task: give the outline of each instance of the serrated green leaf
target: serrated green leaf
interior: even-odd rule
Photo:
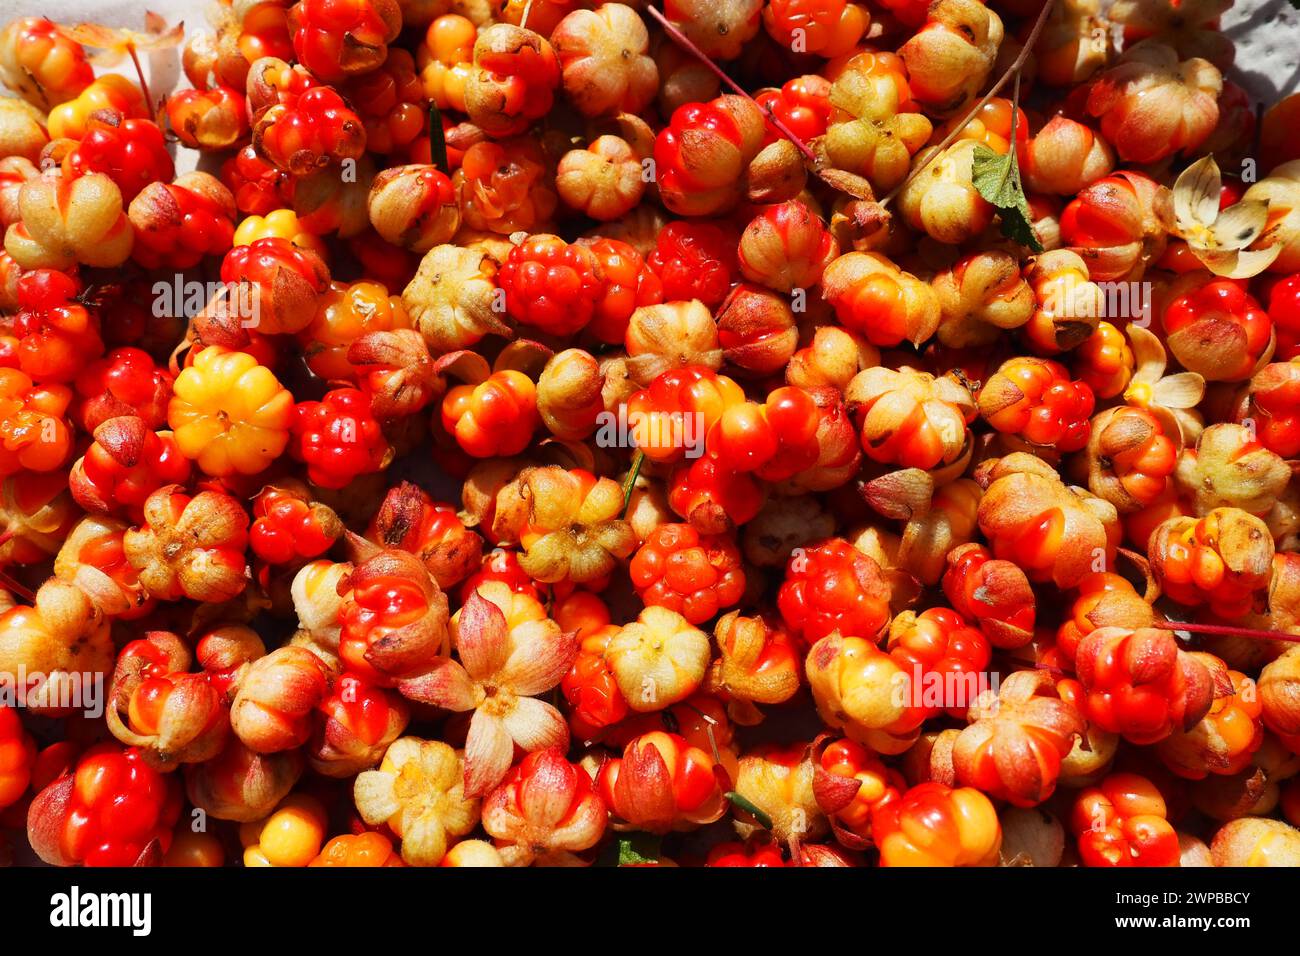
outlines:
[[[1032,214],[1023,190],[1015,150],[1011,149],[1005,154],[1000,154],[981,143],[975,147],[972,156],[972,182],[979,194],[998,209],[1001,222],[1000,227],[1003,235],[1036,252],[1042,252],[1043,248],[1032,228]]]
[[[1044,249],[1032,226],[1031,212],[1026,203],[1023,208],[999,210],[999,224],[1002,235],[1020,245],[1028,248],[1037,253],[1042,253]]]
[[[1000,154],[984,144],[977,144],[972,152],[972,181],[976,189],[984,199],[999,208],[1010,208],[1025,199],[1019,178],[1019,173],[1014,151],[1010,150],[1005,154]]]

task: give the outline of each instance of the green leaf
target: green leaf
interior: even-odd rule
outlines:
[[[624,834],[607,844],[597,862],[596,866],[619,866],[655,863],[659,861],[661,850],[661,838],[653,834],[638,831]]]
[[[620,519],[625,518],[630,505],[630,498],[645,459],[644,451],[638,449],[634,456],[627,477],[622,486],[622,491],[624,499],[623,505],[619,515]]]
[[[631,834],[619,837],[619,866],[627,866],[631,864],[652,864],[659,861],[659,838],[653,834]]]
[[[1042,252],[1043,248],[1032,228],[1032,217],[1022,185],[1015,150],[1010,148],[1006,154],[1000,154],[980,143],[973,151],[972,182],[979,194],[999,210],[1002,234],[1036,252]]]
[[[760,827],[766,830],[771,830],[773,825],[771,818],[751,801],[738,792],[733,790],[725,793],[725,797],[735,806],[753,816]]]
[[[451,171],[448,159],[446,137],[442,125],[441,113],[435,103],[430,102],[428,110],[428,133],[430,146],[431,162],[439,172],[450,175]]]

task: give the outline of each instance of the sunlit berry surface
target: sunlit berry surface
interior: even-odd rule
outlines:
[[[59,866],[332,867],[1065,867],[1300,866],[1300,94],[1257,103],[1220,21],[1231,0],[741,0],[429,2],[425,0],[223,0],[177,23],[129,10],[130,29],[19,16],[0,31],[0,573],[0,861]],[[175,89],[134,65],[170,57],[180,65]]]

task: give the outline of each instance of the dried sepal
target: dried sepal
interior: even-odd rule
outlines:
[[[1050,797],[1056,786],[1061,760],[1071,751],[1075,738],[1084,732],[1084,719],[1072,705],[1061,698],[1052,677],[1043,671],[1018,671],[1007,676],[997,691],[984,691],[967,711],[970,724],[956,739],[953,755],[955,769],[959,782],[1005,798],[1017,806],[1035,806]]]
[[[1034,313],[1034,295],[1028,283],[1021,276],[1018,261],[1006,252],[990,251],[967,256],[934,277],[931,284],[938,296],[942,317],[936,335],[941,344],[957,348],[992,344],[1004,331],[1023,326]]]
[[[402,859],[411,866],[436,866],[441,862],[455,838],[468,834],[479,822],[479,800],[466,796],[461,755],[444,742],[403,736],[390,745],[378,769],[360,773],[354,782],[353,797],[359,814],[371,826],[387,825],[400,840]]]
[[[406,693],[405,682],[424,678],[429,667],[434,666],[447,645],[448,599],[418,557],[405,551],[390,549],[374,550],[362,539],[350,536],[367,556],[360,560],[343,576],[337,579],[336,589],[342,600],[338,613],[350,647],[341,649],[361,659],[378,674],[394,682]],[[401,584],[410,603],[396,607],[384,603],[382,588]],[[411,599],[418,595],[419,606]]]
[[[1185,241],[1193,254],[1215,275],[1236,279],[1245,279],[1257,275],[1269,267],[1282,251],[1282,243],[1262,237],[1269,223],[1268,201],[1255,199],[1241,201],[1220,210],[1221,174],[1213,155],[1207,155],[1189,166],[1180,174],[1167,201],[1157,203],[1156,210],[1167,229]]]
[[[338,615],[344,603],[345,589],[341,591],[339,586],[350,574],[353,569],[352,563],[338,563],[327,560],[310,561],[297,571],[291,584],[291,595],[299,628],[315,642],[328,649],[337,650],[340,630]]]
[[[824,723],[882,754],[896,754],[907,750],[916,740],[923,714],[910,705],[910,676],[872,642],[859,637],[845,637],[836,632],[817,642],[810,650],[806,662],[806,672],[818,712]]]
[[[786,298],[760,286],[742,283],[731,291],[718,310],[717,319],[719,338],[725,362],[739,373],[757,376],[779,372],[787,368],[798,342],[798,332],[793,311]]]
[[[720,618],[713,632],[720,652],[708,674],[708,687],[711,692],[725,694],[740,700],[760,704],[778,704],[790,699],[798,689],[800,682],[800,669],[798,657],[792,638],[774,615],[743,616],[737,611],[732,611]]]
[[[368,535],[382,547],[406,549],[420,558],[440,588],[449,588],[462,580],[480,564],[483,543],[479,536],[462,525],[451,506],[434,502],[427,493],[412,483],[404,481],[389,490],[373,521]]]
[[[625,337],[628,356],[626,362],[629,373],[638,384],[644,386],[669,369],[690,366],[701,366],[716,370],[722,366],[723,351],[719,344],[718,329],[707,307],[697,300],[674,302],[640,307],[631,315]]]
[[[1093,419],[1086,452],[1088,469],[1088,488],[1094,494],[1110,502],[1120,513],[1131,513],[1139,510],[1156,498],[1167,485],[1168,462],[1172,462],[1182,449],[1181,429],[1171,417],[1124,406],[1104,410]]]
[[[787,384],[808,388],[830,386],[842,391],[857,374],[880,364],[881,352],[862,335],[832,325],[824,325],[816,329],[810,342],[795,352],[785,370]]]
[[[175,600],[183,596],[196,600],[215,603],[235,597],[246,587],[245,549],[250,518],[236,498],[221,492],[205,491],[191,497],[178,485],[167,485],[155,491],[143,504],[144,526],[126,531],[123,542],[127,558],[138,573],[141,582],[150,594],[165,600]]]
[[[295,748],[306,742],[310,732],[310,715],[326,694],[329,674],[320,658],[301,647],[284,646],[253,662],[243,677],[231,706],[231,727],[245,746],[257,753],[272,753]]]
[[[439,354],[471,346],[488,334],[510,337],[513,333],[505,320],[504,305],[498,294],[495,279],[498,264],[491,256],[480,250],[445,244],[435,246],[425,254],[415,275],[402,293],[403,304],[433,352]]]
[[[960,478],[936,490],[926,509],[911,516],[903,530],[897,553],[898,564],[926,585],[937,584],[944,571],[946,557],[956,549],[971,541],[976,530],[976,511],[984,490],[972,479]]]
[[[611,572],[619,559],[628,557],[636,545],[635,533],[621,515],[624,503],[621,487],[610,478],[597,478],[586,472],[555,466],[527,467],[497,493],[492,531],[499,540],[521,541],[525,547],[519,563],[535,579],[549,583],[567,579],[577,583],[599,580]]]
[[[1196,409],[1204,397],[1206,385],[1204,376],[1196,372],[1184,371],[1166,375],[1168,356],[1164,345],[1156,335],[1147,328],[1130,323],[1126,333],[1131,344],[1134,358],[1134,371],[1123,393],[1126,403],[1172,417],[1178,427],[1183,443],[1190,444],[1195,442],[1204,427],[1200,414]]]
[[[1016,561],[1033,580],[1053,580],[1058,587],[1072,587],[1101,560],[1111,556],[1118,537],[1118,516],[1113,504],[1066,486],[1054,468],[1032,455],[1019,451],[996,461],[980,472],[987,488],[978,508],[979,527],[992,543],[996,554]]]
[[[380,420],[398,419],[414,414],[428,405],[439,395],[443,384],[434,371],[434,364],[425,341],[417,331],[410,329],[392,329],[369,332],[356,338],[347,349],[347,359],[363,378],[371,400],[371,411]]]
[[[1194,448],[1185,450],[1179,458],[1174,476],[1180,488],[1192,501],[1198,515],[1205,515],[1217,507],[1238,508],[1254,515],[1264,514],[1274,505],[1291,480],[1291,470],[1279,455],[1257,443],[1251,429],[1235,423],[1216,423],[1206,428],[1199,437]]]
[[[650,606],[643,609],[637,620],[625,625],[606,647],[605,658],[629,707],[636,712],[657,712],[692,695],[704,682],[711,655],[710,643],[707,635],[691,625],[677,612],[659,606]]]
[[[819,804],[814,787],[815,767],[809,747],[798,744],[787,748],[770,747],[758,749],[741,757],[734,791],[764,814],[771,825],[769,829],[774,839],[785,844],[800,843],[804,840],[816,841],[826,835],[830,828],[825,814]],[[743,812],[738,814],[736,830],[743,839],[751,835],[758,829]]]
[[[579,866],[585,863],[577,854],[594,846],[606,831],[608,812],[601,797],[593,791],[592,782],[585,769],[567,761],[561,748],[553,747],[526,756],[503,782],[483,800],[483,828],[499,842],[503,862],[508,866]]]
[[[140,638],[156,650],[153,655],[125,654],[120,656],[109,687],[109,702],[105,709],[105,721],[111,733],[125,745],[139,747],[151,761],[162,769],[171,769],[179,763],[198,763],[212,758],[222,749],[229,733],[229,723],[223,697],[205,674],[189,674],[190,652],[180,638],[170,632],[152,631]],[[132,698],[143,685],[163,671],[170,686],[157,717],[155,733],[142,733],[132,727],[131,710]]]
[[[542,420],[552,435],[562,439],[579,440],[586,438],[596,429],[597,417],[606,407],[604,397],[605,379],[597,359],[584,349],[572,348],[553,355],[541,373],[537,385],[537,407]]]
[[[512,609],[512,592],[502,583],[476,588],[458,614],[454,641],[461,660],[440,658],[420,676],[403,682],[400,688],[407,697],[458,712],[471,712],[465,755],[465,794],[477,798],[496,787],[509,771],[516,745],[527,753],[568,744],[568,726],[552,705],[536,697],[554,687],[568,670],[579,649],[574,635],[563,633],[558,624],[548,618],[507,621],[506,612]]]
[[[185,766],[186,794],[191,804],[216,819],[243,822],[259,820],[267,816],[296,784],[304,769],[304,761],[298,749],[269,754],[257,754],[232,736],[222,752],[211,760]]]

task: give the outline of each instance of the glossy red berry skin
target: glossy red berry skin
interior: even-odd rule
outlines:
[[[704,533],[720,533],[752,520],[762,508],[765,498],[764,488],[750,474],[731,471],[713,455],[705,454],[678,467],[670,478],[669,504],[673,511]]]
[[[1083,638],[1076,651],[1075,667],[1083,692],[1083,713],[1091,724],[1142,746],[1161,741],[1177,729],[1188,730],[1206,714],[1213,700],[1212,676],[1201,662],[1179,648],[1171,632],[1152,628],[1130,629],[1107,627],[1096,629]]]
[[[623,241],[602,237],[590,243],[589,247],[597,261],[599,272],[604,281],[604,291],[596,306],[587,330],[606,344],[622,344],[625,340],[628,323],[633,312],[640,307],[657,304],[664,300],[663,282],[637,250]]]
[[[580,642],[579,650],[569,670],[561,680],[560,689],[569,705],[568,719],[572,732],[579,740],[597,739],[606,728],[612,727],[628,717],[630,708],[619,687],[615,674],[605,656],[605,651],[611,639],[619,633],[622,628],[609,622],[609,612],[602,602],[587,592],[578,591],[574,594],[578,605],[597,606],[589,616],[583,614],[580,606],[575,612],[577,620],[570,618],[566,609],[574,605],[557,602],[553,614],[566,632],[574,631]]]
[[[290,10],[290,26],[293,30],[293,49],[298,60],[318,78],[329,83],[337,83],[352,75],[369,72],[383,63],[387,54],[387,44],[396,39],[402,21],[400,8],[393,0],[301,0]]]
[[[125,119],[120,114],[104,112],[92,115],[85,134],[80,141],[63,159],[64,170],[70,175],[78,177],[93,172],[103,173],[115,182],[122,194],[123,203],[128,203],[151,182],[169,182],[175,174],[174,164],[167,150],[164,135],[155,122],[137,118]]]
[[[1080,253],[1089,264],[1089,276],[1093,282],[1140,278],[1146,259],[1158,255],[1164,246],[1163,240],[1156,244],[1148,232],[1158,185],[1150,177],[1138,172],[1122,170],[1092,183],[1067,204],[1059,217],[1062,244]]]
[[[253,146],[249,143],[223,164],[220,177],[235,198],[236,206],[241,213],[252,215],[263,215],[276,209],[291,207],[295,180],[291,174],[261,157]]]
[[[257,557],[270,564],[285,564],[313,559],[325,553],[337,541],[339,529],[336,521],[327,527],[322,523],[320,510],[304,497],[273,486],[268,486],[258,493],[253,502],[252,513],[253,519],[249,534],[250,547]]]
[[[294,244],[291,240],[278,236],[272,236],[231,248],[222,261],[220,279],[230,287],[250,286],[247,290],[240,288],[240,295],[252,296],[253,315],[240,321],[256,333],[263,335],[300,331],[313,320],[320,295],[329,290],[329,271],[317,254]]]
[[[541,586],[524,572],[518,562],[518,552],[501,548],[496,548],[483,555],[481,568],[468,577],[460,586],[459,595],[462,605],[480,585],[488,582],[497,581],[507,584],[512,592],[529,596],[540,601],[545,598],[545,586]]]
[[[633,394],[628,402],[629,418],[634,417],[632,439],[652,462],[679,461],[691,451],[687,446],[704,437],[707,444],[709,434],[728,407],[744,403],[744,391],[735,381],[704,366],[686,366],[670,369],[660,374],[645,388]],[[684,428],[671,427],[679,421],[697,423],[695,436],[687,435]],[[726,470],[735,470],[731,464],[720,460],[719,465]]]
[[[250,129],[243,90],[220,85],[204,90],[181,90],[168,97],[166,108],[169,126],[184,146],[197,150],[220,150],[234,146],[248,135]]]
[[[913,29],[920,26],[925,22],[929,5],[925,0],[881,0],[881,6],[885,8],[900,22],[906,26]]]
[[[786,864],[779,848],[770,844],[751,849],[738,842],[719,843],[711,849],[704,865],[710,867],[736,868],[785,867]]]
[[[788,563],[785,579],[778,593],[778,607],[790,633],[810,645],[836,631],[842,635],[873,639],[889,621],[889,591],[876,562],[842,539],[832,538],[811,547],[795,550]]]
[[[942,586],[946,596],[959,613],[977,624],[997,647],[1021,646],[1032,638],[1035,622],[1036,604],[1027,580],[1011,562],[995,559],[989,549],[981,545],[970,545],[950,552],[947,569],[942,577]]]
[[[156,197],[157,208],[167,210],[165,223],[160,216],[159,226],[147,229],[136,227],[132,258],[146,269],[188,269],[198,264],[204,257],[220,255],[230,249],[234,233],[231,211],[224,208],[210,196],[182,186],[160,183],[150,187],[151,192],[142,193],[141,200],[145,196]]]
[[[369,398],[358,389],[342,388],[329,391],[320,402],[300,402],[294,409],[293,433],[295,453],[306,463],[308,477],[316,485],[326,488],[343,488],[358,476],[383,469],[391,450],[379,423],[371,413]]]
[[[1259,444],[1289,461],[1300,457],[1300,364],[1293,362],[1277,362],[1266,366],[1252,378],[1248,395],[1238,412],[1238,421],[1253,420],[1258,442],[1246,442],[1240,452],[1243,456]]]
[[[984,793],[973,788],[952,788],[938,781],[925,781],[905,791],[895,799],[886,799],[875,808],[872,815],[872,837],[881,854],[881,866],[996,866],[1001,833],[995,809]]]
[[[401,574],[372,575],[363,583],[354,585],[339,614],[340,634],[339,655],[348,670],[360,676],[369,683],[384,687],[395,687],[403,675],[373,663],[377,646],[382,649],[384,640],[395,631],[407,625],[418,622],[429,612],[432,582]],[[399,661],[393,665],[411,670],[426,662],[423,656],[419,661]],[[428,652],[429,657],[437,654],[435,648]]]
[[[815,73],[792,78],[777,89],[771,89],[759,92],[755,97],[760,107],[776,116],[792,132],[805,142],[825,133],[830,119],[831,109],[829,98],[831,81]],[[774,142],[783,135],[769,121],[767,142]]]
[[[1245,283],[1228,279],[1212,279],[1175,298],[1165,306],[1162,317],[1163,328],[1171,338],[1171,349],[1178,355],[1174,337],[1179,330],[1208,316],[1216,316],[1238,327],[1242,342],[1221,353],[1226,363],[1229,357],[1234,361],[1215,371],[1214,380],[1239,380],[1248,377],[1259,363],[1272,338],[1274,321],[1254,297],[1247,293]]]
[[[679,106],[673,113],[668,124],[656,137],[653,154],[661,194],[691,197],[715,194],[729,194],[734,187],[733,169],[698,163],[694,160],[696,141],[714,141],[719,152],[731,148],[738,157],[744,144],[743,134],[735,118],[715,101],[705,103],[695,102]],[[686,210],[670,207],[682,213]]]
[[[89,511],[121,514],[140,521],[145,500],[162,485],[187,482],[191,473],[190,462],[180,452],[170,432],[155,432],[139,424],[120,429],[121,420],[95,429],[96,437],[69,478],[73,499]]]
[[[106,419],[123,415],[134,415],[143,419],[150,429],[165,427],[167,406],[171,396],[174,377],[168,370],[159,366],[147,352],[135,347],[121,347],[86,365],[74,382],[80,401],[77,410],[78,424],[89,433]]]
[[[1170,867],[1179,865],[1180,846],[1177,833],[1168,821],[1165,800],[1150,780],[1132,773],[1113,773],[1099,783],[1080,792],[1075,799],[1070,820],[1071,829],[1077,835],[1079,854],[1084,865],[1090,867]]]
[[[743,402],[728,407],[708,433],[707,446],[725,467],[738,472],[752,472],[766,481],[783,481],[811,467],[819,460],[821,449],[817,434],[822,419],[814,397],[798,386],[784,386],[770,393],[765,403]]]
[[[520,371],[507,369],[492,374],[487,380],[476,385],[462,385],[452,388],[443,399],[440,415],[443,428],[455,438],[461,449],[478,459],[519,454],[529,443],[540,421],[537,409],[535,383]]]
[[[17,369],[0,367],[0,475],[7,476],[22,471],[49,472],[65,464],[72,445],[72,423],[65,418],[71,399],[71,390],[62,384],[35,385],[29,376]]]
[[[1267,300],[1267,311],[1275,326],[1277,341],[1273,362],[1289,361],[1300,356],[1300,272],[1277,280],[1269,290]]]
[[[1051,360],[1021,356],[1006,361],[981,391],[979,401],[981,414],[995,430],[1015,435],[1034,445],[1054,448],[1062,452],[1078,451],[1087,444],[1095,398],[1090,387],[1082,382],[1072,380],[1065,367]]]
[[[72,38],[64,27],[44,17],[32,16],[13,20],[4,28],[7,51],[26,76],[30,88],[23,95],[44,110],[75,98],[95,80],[94,68],[83,47]]]
[[[728,228],[710,221],[677,220],[670,223],[660,232],[656,246],[647,259],[647,265],[658,275],[662,285],[662,300],[668,302],[698,299],[712,310],[722,303],[738,273],[737,250],[738,236]]]
[[[946,681],[955,679],[959,687],[977,687],[975,678],[989,666],[992,650],[989,641],[978,628],[970,626],[960,613],[948,608],[934,607],[922,612],[904,626],[897,623],[891,627],[887,648],[894,661],[910,676],[934,674]],[[948,714],[959,719],[964,717],[967,706],[974,702],[972,697],[946,709]],[[927,702],[920,705],[928,720],[945,712],[945,708]]]
[[[35,742],[23,727],[17,707],[6,705],[0,707],[0,810],[7,809],[23,797],[31,781],[33,768],[37,753]]]
[[[555,235],[533,235],[512,250],[497,275],[498,286],[504,291],[506,311],[520,321],[553,335],[572,335],[590,322],[605,291],[596,257],[589,247],[567,243]]]
[[[55,782],[41,794],[49,794],[53,788],[66,788],[62,817],[57,826],[57,851],[63,863],[90,866],[134,866],[155,841],[162,852],[169,846],[173,828],[182,804],[176,777],[164,776],[148,764],[139,748],[124,748],[112,742],[93,746],[82,755],[71,777]],[[33,817],[40,806],[40,796],[33,806]]]
[[[13,321],[13,332],[18,340],[16,351],[18,367],[38,383],[69,382],[86,362],[102,353],[103,345],[100,338],[98,321],[78,299],[81,289],[80,283],[66,273],[45,269],[27,271],[18,280],[18,312]]]
[[[292,105],[274,116],[274,122],[260,124],[254,135],[254,142],[263,156],[278,168],[297,173],[304,173],[321,166],[346,159],[357,159],[363,154],[365,139],[362,120],[336,91],[326,86],[313,86],[292,100]]]
[[[426,116],[423,106],[423,85],[416,71],[414,58],[406,50],[394,49],[382,68],[350,80],[345,93],[364,120],[367,136],[367,147],[370,151],[387,155],[409,150],[417,139],[425,139]]]
[[[701,624],[740,600],[745,588],[745,576],[741,566],[739,550],[731,538],[721,535],[701,535],[688,524],[667,524],[656,527],[630,561],[629,575],[644,605],[666,607],[681,614],[692,624]]]

